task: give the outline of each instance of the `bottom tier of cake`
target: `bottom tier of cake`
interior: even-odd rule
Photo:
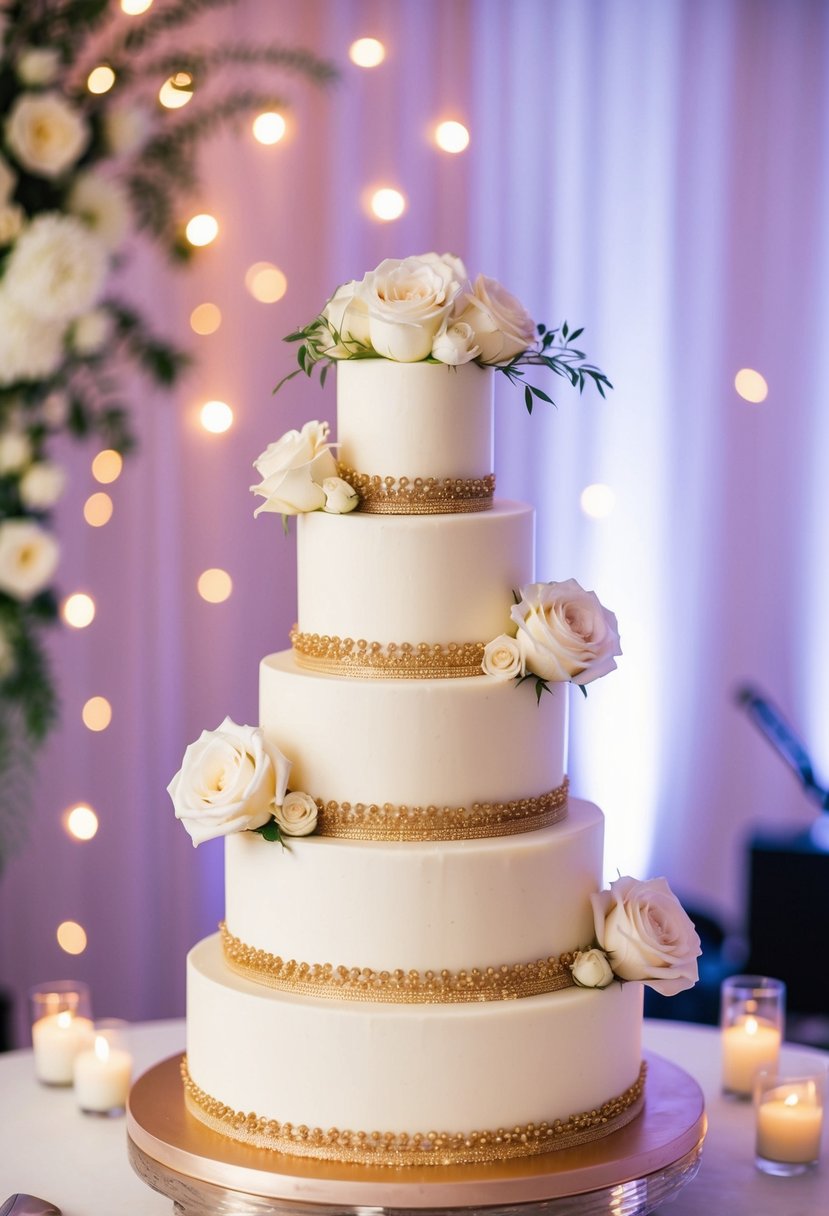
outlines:
[[[518,1000],[410,1006],[322,999],[276,991],[233,974],[226,966],[217,934],[199,943],[188,956],[187,1041],[187,1084],[190,1107],[204,1122],[237,1139],[303,1155],[352,1160],[386,1160],[389,1164],[431,1156],[442,1161],[494,1159],[543,1151],[603,1136],[631,1119],[641,1106],[642,985],[615,983],[603,990],[573,988]]]

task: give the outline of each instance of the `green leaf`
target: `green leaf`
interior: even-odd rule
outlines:
[[[525,405],[528,413],[532,415],[533,407],[533,398],[531,389],[529,385],[525,386],[524,395]]]

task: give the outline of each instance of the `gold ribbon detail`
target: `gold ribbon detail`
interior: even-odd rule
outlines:
[[[575,958],[575,952],[527,963],[453,971],[445,969],[438,971],[398,970],[380,971],[372,969],[289,961],[246,944],[232,934],[223,921],[219,927],[225,960],[230,970],[246,978],[272,988],[305,996],[398,1004],[446,1004],[510,1000],[550,993],[574,986],[569,966]]]
[[[620,1129],[636,1117],[643,1105],[646,1066],[643,1061],[637,1081],[620,1095],[587,1112],[549,1122],[533,1123],[493,1131],[406,1133],[312,1128],[236,1111],[201,1090],[188,1073],[187,1058],[183,1056],[181,1068],[187,1107],[202,1123],[218,1133],[251,1146],[300,1157],[364,1165],[401,1166],[441,1166],[471,1163],[488,1163],[535,1156],[592,1142]]]
[[[481,676],[484,643],[388,643],[301,632],[295,625],[289,636],[296,659],[301,666],[328,674],[367,678],[392,679],[423,679]]]
[[[366,513],[415,515],[420,514],[472,513],[492,508],[495,488],[495,474],[489,474],[481,478],[385,477],[360,473],[341,463],[338,466],[339,476],[353,487],[360,496],[359,510]]]

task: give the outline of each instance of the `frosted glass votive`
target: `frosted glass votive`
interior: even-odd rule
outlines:
[[[74,1066],[74,1084],[77,1103],[83,1113],[98,1115],[120,1115],[125,1109],[132,1076],[133,1059],[124,1046],[124,1033],[128,1023],[115,1019],[108,1019],[95,1023],[93,1045],[77,1056]]]
[[[722,1087],[725,1094],[743,1099],[751,1099],[755,1077],[761,1070],[772,1071],[777,1068],[784,1031],[785,1007],[785,985],[782,981],[762,976],[740,975],[727,978],[721,988]]]
[[[821,1067],[811,1074],[788,1076],[772,1071],[762,1071],[755,1080],[756,1142],[755,1164],[760,1171],[778,1176],[794,1176],[817,1166],[820,1157],[826,1085],[826,1068]]]
[[[29,997],[34,1064],[37,1079],[47,1085],[72,1085],[75,1058],[93,1042],[90,993],[87,985],[78,981],[56,981],[39,985],[29,991]]]

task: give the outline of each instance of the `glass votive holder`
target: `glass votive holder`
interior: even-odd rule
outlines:
[[[819,1064],[813,1072],[799,1075],[788,1075],[773,1071],[761,1071],[755,1079],[754,1096],[756,1115],[756,1167],[763,1172],[779,1176],[794,1176],[815,1167],[820,1157],[823,1120],[826,1092],[826,1067]]]
[[[100,1019],[95,1022],[92,1045],[78,1055],[74,1063],[74,1084],[77,1103],[83,1113],[106,1116],[119,1115],[124,1112],[131,1081],[133,1060],[126,1048],[126,1035],[128,1023],[120,1019]]]
[[[91,999],[88,986],[80,981],[62,980],[37,985],[29,991],[29,1001],[34,1062],[36,1078],[46,1085],[72,1085],[75,1059],[92,1041]]]
[[[725,1094],[743,1099],[751,1099],[755,1077],[761,1069],[770,1071],[777,1068],[785,1021],[785,984],[779,980],[763,976],[737,975],[724,980],[721,989],[722,1090]]]

